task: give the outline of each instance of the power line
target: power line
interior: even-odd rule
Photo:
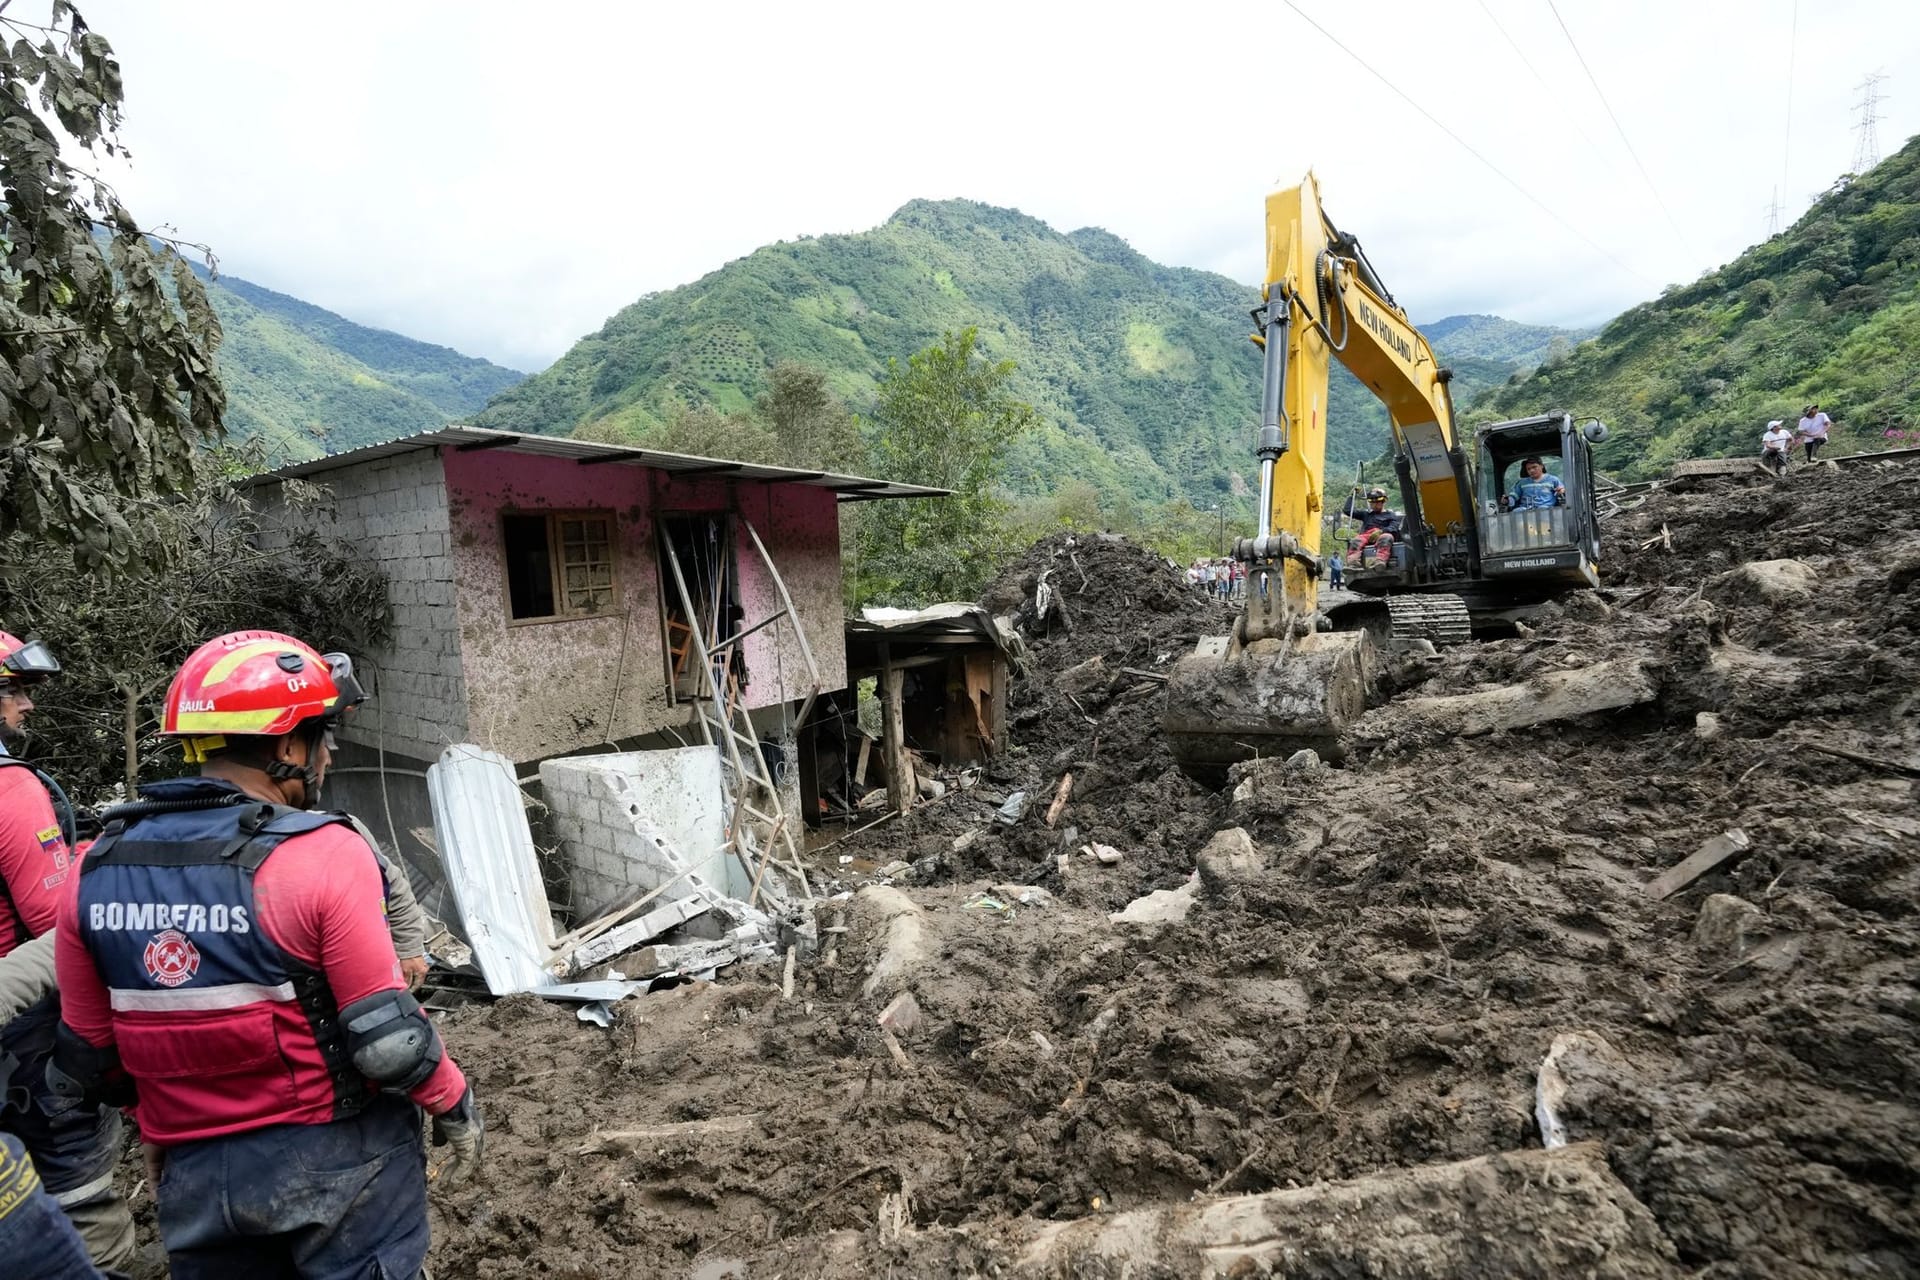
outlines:
[[[1781,208],[1778,197],[1778,189],[1775,188],[1772,198],[1764,210],[1767,216],[1767,239],[1771,239],[1779,233],[1779,228]]]
[[[1879,163],[1880,157],[1878,148],[1876,124],[1882,118],[1876,111],[1882,98],[1878,86],[1886,78],[1883,72],[1876,71],[1866,75],[1856,89],[1862,93],[1862,100],[1854,105],[1862,113],[1854,129],[1858,135],[1851,173],[1862,175]]]
[[[1548,5],[1594,90],[1615,126],[1623,144],[1632,158],[1642,178],[1679,238],[1682,246],[1691,255],[1692,251],[1685,234],[1663,199],[1630,141],[1624,129],[1585,59],[1553,0],[1546,0]]]
[[[1414,110],[1555,222],[1602,256],[1644,283],[1655,287],[1659,286],[1599,244],[1535,196],[1412,98],[1394,82],[1378,71],[1309,15],[1293,0],[1282,0],[1295,13]]]
[[[1480,7],[1520,60],[1546,92],[1548,99],[1559,105],[1563,116],[1585,142],[1592,153],[1612,172],[1617,172],[1612,162],[1581,126],[1571,111],[1567,108],[1564,97],[1546,77],[1538,70],[1488,6],[1485,0],[1478,0]]]

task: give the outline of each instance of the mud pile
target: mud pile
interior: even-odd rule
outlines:
[[[1032,636],[1034,671],[1012,689],[1017,754],[975,790],[1029,789],[1026,816],[1005,827],[977,794],[950,797],[869,833],[863,857],[917,862],[910,882],[826,906],[831,951],[800,962],[791,999],[773,966],[622,1003],[610,1031],[526,999],[455,1012],[444,1027],[489,1116],[491,1168],[476,1185],[435,1195],[435,1271],[460,1276],[964,1275],[990,1270],[1117,1276],[1123,1265],[1090,1238],[1123,1239],[1129,1275],[1198,1274],[1182,1245],[1216,1227],[1146,1230],[1131,1213],[1259,1204],[1320,1206],[1286,1235],[1288,1274],[1438,1274],[1785,1276],[1920,1274],[1920,918],[1920,750],[1913,654],[1920,652],[1919,468],[1797,473],[1656,495],[1608,528],[1607,588],[1551,608],[1521,635],[1402,663],[1396,699],[1361,722],[1345,767],[1243,764],[1218,793],[1182,779],[1153,730],[1162,695],[1150,673],[1229,617],[1136,547],[1052,538],[1008,570],[987,597],[1002,612],[1028,599],[1040,568],[1063,587],[1070,625]],[[1434,734],[1409,706],[1607,662],[1641,663],[1659,696],[1613,711],[1480,736]],[[1157,928],[1116,925],[1106,913],[1146,890],[1183,886],[1198,868],[1190,914]],[[1747,848],[1663,899],[1647,883],[1731,830]],[[1574,1143],[1545,1176],[1536,1089],[1551,1052],[1552,1128]],[[1119,864],[1058,857],[1066,828],[1122,851]],[[1058,830],[1041,822],[1055,779],[1077,777]],[[1551,1189],[1545,1201],[1506,1199],[1509,1184]]]
[[[1226,634],[1236,611],[1186,583],[1179,570],[1140,545],[1112,535],[1058,535],[1043,539],[989,583],[980,601],[991,613],[1013,616],[1029,651],[1009,684],[1008,715],[1014,750],[990,770],[984,787],[952,794],[839,849],[882,864],[899,857],[915,864],[906,882],[927,885],[988,878],[1043,886],[1085,905],[1115,910],[1143,892],[1177,885],[1193,873],[1191,852],[1211,834],[1221,810],[1220,798],[1181,775],[1158,725],[1163,699],[1160,676],[1204,634]],[[1122,859],[1099,878],[1062,884],[1057,859],[1083,860],[1082,849],[1096,842],[1121,851]],[[1072,816],[1050,829],[1041,821],[1065,773],[1071,775]],[[1016,792],[1025,792],[1030,816],[1011,826],[994,821],[992,813]],[[1054,596],[1046,617],[1038,620],[1033,608],[1043,573]]]

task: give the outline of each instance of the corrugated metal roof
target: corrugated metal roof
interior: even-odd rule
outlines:
[[[640,465],[674,474],[801,484],[835,491],[840,502],[948,496],[952,491],[829,472],[811,471],[673,453],[561,437],[460,426],[450,426],[275,469],[248,479],[248,485],[309,476],[415,450],[447,447],[461,450],[504,449],[512,452],[571,459],[582,465]]]

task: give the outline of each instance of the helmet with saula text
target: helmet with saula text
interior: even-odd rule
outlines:
[[[303,642],[276,631],[231,632],[201,645],[185,660],[168,688],[162,712],[161,734],[185,739],[188,761],[202,762],[210,752],[225,748],[230,737],[273,737],[288,733],[317,718],[330,730],[367,699],[345,654],[321,654]]]

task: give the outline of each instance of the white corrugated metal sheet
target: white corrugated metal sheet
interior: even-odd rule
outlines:
[[[504,756],[470,744],[451,745],[428,771],[428,789],[442,863],[470,945],[489,990],[498,995],[531,990],[553,982],[543,967],[555,944],[552,919],[512,762]]]
[[[245,483],[255,485],[281,479],[300,478],[416,450],[446,447],[463,450],[504,449],[519,453],[571,459],[586,465],[635,465],[684,476],[702,476],[800,484],[834,491],[842,502],[882,499],[948,496],[951,491],[855,476],[661,452],[632,446],[609,444],[563,437],[458,426],[450,426],[286,466],[251,478]]]

